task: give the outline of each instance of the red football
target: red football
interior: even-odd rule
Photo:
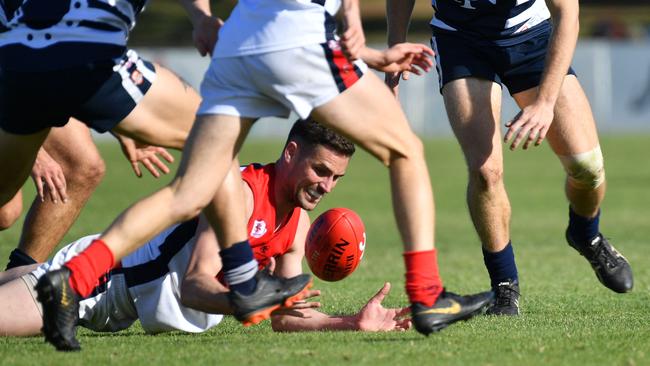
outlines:
[[[350,275],[357,267],[363,256],[366,242],[365,227],[360,217],[352,210],[345,208],[334,208],[323,213],[312,223],[307,238],[305,255],[311,271],[319,278],[326,281],[338,281]]]

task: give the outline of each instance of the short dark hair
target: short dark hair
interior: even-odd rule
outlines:
[[[345,138],[327,127],[322,125],[311,118],[304,120],[300,119],[295,122],[290,131],[285,147],[292,140],[297,140],[311,147],[322,145],[331,149],[345,156],[351,157],[355,151],[355,145]]]

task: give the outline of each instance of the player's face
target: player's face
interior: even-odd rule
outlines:
[[[296,205],[306,210],[313,210],[318,204],[324,195],[332,191],[340,178],[344,175],[350,159],[349,157],[342,155],[324,146],[317,146],[316,148],[301,152],[296,160],[292,174],[294,181],[294,197]]]

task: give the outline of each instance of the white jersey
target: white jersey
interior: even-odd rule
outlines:
[[[76,42],[110,44],[125,47],[129,32],[135,24],[135,19],[145,6],[146,0],[66,0],[24,1],[11,7],[18,2],[0,0],[0,47],[8,45],[19,44],[35,49],[47,47],[62,42]]]
[[[273,52],[315,44],[321,44],[334,39],[335,29],[335,21],[334,17],[340,6],[340,0],[240,0],[219,32],[219,40],[216,45],[214,57],[229,57]]]
[[[122,260],[121,266],[111,271],[104,280],[93,292],[90,297],[81,301],[79,313],[80,325],[96,331],[118,331],[126,328],[139,319],[146,333],[157,333],[178,330],[189,332],[202,332],[220,323],[224,315],[206,313],[185,307],[180,302],[180,282],[186,270],[194,245],[194,237],[198,219],[169,228]],[[57,268],[85,249],[99,235],[91,235],[80,239],[64,247],[48,262],[42,265],[32,273],[38,278],[48,270]]]

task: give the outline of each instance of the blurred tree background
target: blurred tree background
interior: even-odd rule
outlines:
[[[650,2],[646,0],[581,0],[581,37],[602,37],[612,39],[650,39]],[[151,0],[138,21],[138,25],[131,36],[130,42],[131,46],[159,47],[178,47],[191,46],[191,25],[178,0]],[[385,0],[361,0],[363,20],[368,39],[372,42],[385,42]],[[428,22],[432,14],[430,1],[420,0],[416,2],[411,29],[412,38],[421,40],[429,37]],[[236,3],[236,0],[212,1],[213,13],[225,19]]]

